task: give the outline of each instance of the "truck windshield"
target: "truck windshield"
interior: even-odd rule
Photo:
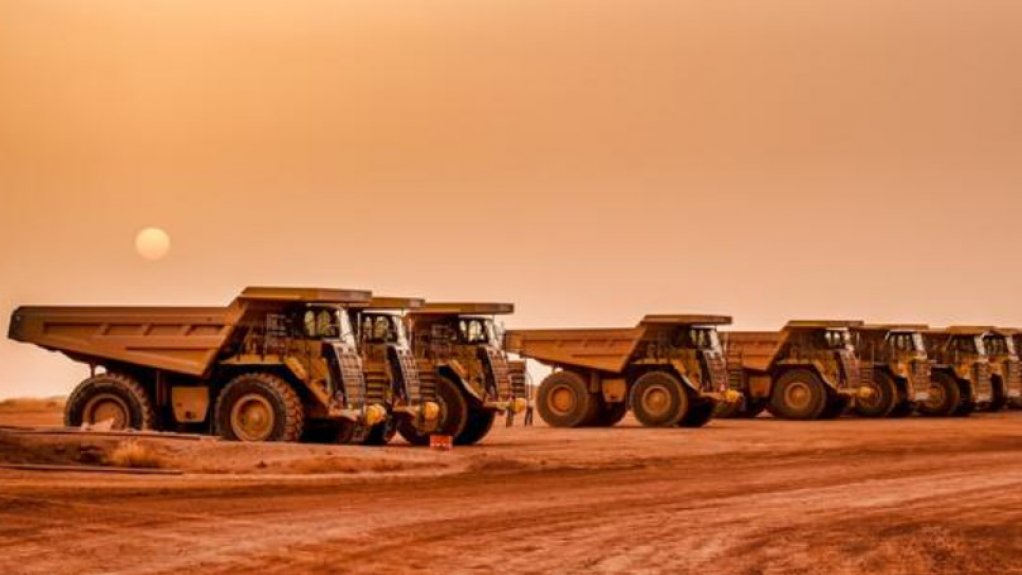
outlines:
[[[842,349],[850,347],[850,335],[848,330],[844,329],[827,329],[824,335],[828,347],[834,349]]]
[[[979,335],[973,336],[967,336],[963,335],[954,338],[951,343],[950,349],[956,352],[966,354],[987,355],[983,341],[983,337]]]
[[[385,313],[363,313],[361,321],[361,339],[368,343],[395,343],[403,346],[407,346],[407,332],[401,317],[395,314]]]
[[[983,340],[982,336],[976,336],[973,338],[977,354],[981,356],[985,356],[987,354]]]
[[[494,325],[492,321],[484,318],[464,318],[459,321],[459,333],[463,342],[470,344],[484,344],[488,343],[497,344],[497,340]]]
[[[923,337],[921,333],[916,332],[912,334],[912,340],[916,351],[926,351],[925,345]]]
[[[717,350],[721,349],[719,336],[715,328],[691,328],[689,331],[689,336],[694,346],[699,349]]]
[[[305,336],[314,339],[339,339],[354,346],[354,336],[350,320],[345,310],[338,308],[318,307],[306,309],[303,315],[303,324]]]
[[[904,352],[921,352],[925,351],[924,342],[921,334],[917,332],[892,332],[889,337],[890,342],[896,350]]]

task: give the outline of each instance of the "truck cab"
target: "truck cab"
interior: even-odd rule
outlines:
[[[444,434],[453,437],[455,443],[464,445],[477,443],[489,432],[496,414],[507,413],[512,416],[525,410],[528,401],[523,366],[511,364],[503,348],[504,343],[495,320],[495,316],[513,313],[514,305],[504,303],[457,302],[431,302],[409,313],[408,320],[412,334],[413,349],[425,379],[429,379],[437,389],[437,396],[442,404],[442,421],[439,425]],[[401,433],[409,442],[422,443],[427,439],[409,430]]]
[[[728,388],[724,356],[717,328],[731,323],[731,317],[705,314],[653,314],[644,316],[634,328],[525,329],[508,331],[507,347],[519,355],[553,367],[554,371],[542,381],[537,394],[537,410],[547,424],[557,427],[610,426],[619,422],[630,408],[641,425],[652,427],[700,427],[707,424],[720,403],[733,403],[741,399],[741,394]]]
[[[711,394],[724,394],[727,390],[727,373],[722,344],[715,324],[691,323],[667,316],[648,316],[642,321],[650,327],[645,338],[646,346],[645,357],[640,357],[636,363],[641,364],[648,361],[656,362],[666,359],[677,364],[677,368],[696,390]]]
[[[931,389],[931,375],[934,362],[928,358],[921,330],[929,329],[927,325],[867,324],[852,329],[857,352],[864,369],[872,369],[872,377],[863,377],[863,384],[872,388],[872,394],[858,399],[855,406],[856,412],[863,417],[901,417],[910,414],[916,406],[928,400]]]
[[[1022,370],[1014,339],[1015,334],[1014,330],[992,327],[983,336],[984,345],[991,365],[991,382],[993,389],[993,399],[990,405],[990,411],[998,411],[1010,405],[1017,405],[1022,397]]]
[[[979,408],[987,408],[994,400],[991,367],[984,340],[989,328],[976,326],[954,326],[949,328],[927,330],[923,333],[928,353],[935,361],[933,379],[958,397],[934,398],[928,403],[935,406],[944,398],[945,408],[955,404],[949,415],[965,416]],[[951,387],[949,383],[956,383],[956,389]]]
[[[746,391],[747,396],[743,409],[731,415],[737,417],[751,417],[768,408],[774,416],[790,419],[809,419],[832,418],[841,415],[854,399],[869,396],[873,390],[863,383],[863,374],[853,341],[851,330],[862,325],[862,321],[832,320],[796,320],[788,322],[779,332],[726,332],[727,361],[734,374],[730,385]]]
[[[354,335],[363,362],[368,400],[386,406],[389,418],[370,429],[365,441],[369,444],[384,444],[389,442],[403,423],[427,433],[435,427],[439,410],[433,390],[423,387],[412,351],[404,319],[405,310],[421,307],[423,300],[412,298],[374,297],[367,307],[349,310],[349,318],[354,327]]]

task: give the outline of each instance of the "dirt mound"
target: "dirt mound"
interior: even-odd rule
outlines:
[[[214,474],[287,474],[302,475],[395,473],[421,471],[437,472],[451,468],[455,460],[436,452],[408,447],[369,448],[357,446],[286,444],[247,444],[210,439],[190,440],[174,440],[155,437],[124,438],[87,435],[22,434],[15,430],[0,430],[0,463],[13,464],[105,465],[121,467],[173,469],[191,473]]]
[[[0,400],[0,412],[5,414],[12,413],[51,412],[58,412],[62,410],[65,402],[65,397],[52,397],[50,398],[17,398]]]

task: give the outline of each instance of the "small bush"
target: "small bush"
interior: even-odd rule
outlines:
[[[135,440],[129,440],[119,443],[116,447],[110,454],[107,459],[107,463],[114,466],[136,468],[159,468],[163,466],[163,462],[159,455],[151,449]]]

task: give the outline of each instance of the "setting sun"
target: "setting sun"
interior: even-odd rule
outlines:
[[[170,237],[164,230],[154,227],[149,227],[140,231],[137,235],[135,241],[136,250],[140,256],[148,260],[156,261],[165,257],[169,251],[170,247]]]

